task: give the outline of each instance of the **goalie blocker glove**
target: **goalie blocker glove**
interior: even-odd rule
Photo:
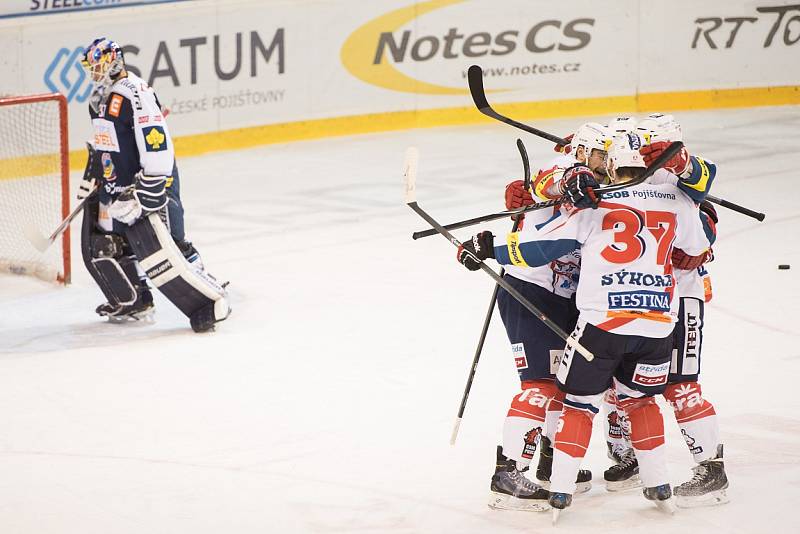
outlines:
[[[600,201],[594,190],[599,187],[598,183],[589,167],[582,164],[577,164],[565,170],[561,184],[563,194],[569,202],[578,208],[597,208]]]
[[[488,258],[494,258],[493,234],[488,231],[482,231],[466,241],[457,249],[457,260],[469,270],[474,271],[479,270],[482,262]]]
[[[132,225],[143,216],[157,211],[166,206],[168,201],[165,190],[166,176],[146,176],[140,171],[136,176],[135,185],[124,191],[111,205],[108,210],[111,217],[127,225]]]

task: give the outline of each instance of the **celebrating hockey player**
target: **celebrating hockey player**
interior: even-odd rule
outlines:
[[[184,239],[182,209],[178,195],[177,171],[171,137],[155,93],[142,79],[126,71],[122,51],[118,44],[105,37],[93,41],[87,48],[82,62],[94,83],[89,109],[94,132],[79,199],[89,195],[84,212],[81,245],[85,265],[109,302],[97,308],[98,314],[117,320],[138,319],[151,313],[153,306],[147,278],[189,318],[192,328],[198,332],[211,330],[215,322],[226,319],[230,311],[225,290],[203,267],[193,246]]]
[[[538,446],[540,455],[536,473],[537,480],[546,485],[549,481],[552,468],[552,442],[561,408],[561,398],[553,378],[564,347],[564,342],[501,287],[497,299],[499,311],[509,339],[522,390],[513,396],[504,422],[502,446],[497,447],[495,472],[491,480],[490,508],[541,511],[549,509],[547,492],[524,475]],[[581,251],[575,250],[545,265],[537,267],[508,266],[505,280],[543,311],[565,331],[572,331],[578,318],[573,296],[577,287]],[[548,198],[548,194],[560,196],[565,189],[561,179],[565,169],[576,164],[578,158],[595,170],[597,179],[605,179],[605,152],[607,137],[604,127],[594,122],[580,127],[572,138],[570,154],[559,155],[539,172],[532,188],[539,198]],[[521,179],[506,186],[506,209],[515,209],[534,203],[531,192],[526,190]],[[534,211],[527,214],[526,224],[544,223],[562,208],[556,208]],[[577,476],[580,491],[588,491],[591,485],[591,472],[582,469]]]
[[[491,232],[482,232],[465,242],[458,258],[469,270],[478,270],[483,259],[496,258],[499,263],[523,266],[541,266],[577,248],[581,248],[581,278],[576,295],[580,316],[572,336],[595,355],[591,362],[580,356],[568,342],[556,374],[559,388],[567,393],[555,440],[549,504],[557,511],[570,505],[576,488],[576,476],[590,439],[593,417],[599,410],[604,392],[616,383],[618,401],[628,414],[632,443],[639,461],[645,497],[671,510],[671,490],[666,469],[663,420],[653,396],[663,392],[667,384],[674,323],[678,310],[678,300],[673,298],[674,285],[670,255],[674,244],[690,256],[704,255],[711,239],[697,213],[696,205],[673,184],[638,184],[599,199],[595,191],[598,184],[589,168],[578,166],[569,170],[566,179],[575,207],[593,207],[557,213],[545,225],[528,226],[521,232],[509,234],[503,244],[496,246]],[[636,134],[615,139],[608,154],[610,175],[615,183],[628,182],[643,173],[646,165],[639,151],[642,141]]]
[[[696,463],[693,478],[675,488],[676,504],[682,507],[689,507],[721,504],[729,501],[725,490],[728,486],[723,460],[723,447],[719,440],[719,429],[714,406],[704,397],[699,383],[700,363],[703,345],[704,305],[711,297],[708,274],[703,265],[710,254],[694,257],[687,256],[684,251],[676,247],[672,254],[676,291],[680,299],[678,320],[673,337],[672,359],[668,385],[663,395],[671,406],[683,436]],[[704,198],[716,174],[716,165],[702,158],[691,156],[684,149],[650,179],[650,183],[674,183],[696,199]],[[640,123],[639,132],[652,143],[641,149],[647,160],[653,153],[660,153],[671,141],[682,141],[682,132],[680,126],[671,115],[652,114]],[[629,450],[622,453],[619,463],[606,471],[604,475],[609,489],[624,489],[638,485],[638,461],[634,452]],[[717,212],[709,202],[703,200],[700,205],[700,216],[706,219],[706,225],[716,233]],[[686,183],[694,175],[705,179]],[[619,408],[617,418],[625,419],[624,411]],[[691,169],[701,169],[692,174]]]

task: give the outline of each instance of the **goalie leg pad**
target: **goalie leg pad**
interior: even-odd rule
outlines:
[[[153,284],[177,307],[189,318],[195,331],[202,331],[210,329],[214,323],[226,319],[230,311],[225,290],[215,279],[202,269],[196,268],[186,260],[174,241],[168,229],[157,213],[152,213],[126,229],[126,236],[140,264]]]
[[[124,254],[124,240],[120,235],[100,233],[97,229],[96,224],[98,212],[98,202],[89,200],[84,211],[81,235],[81,248],[83,261],[88,271],[99,287],[110,304],[117,306],[133,304],[137,298],[136,285],[139,279],[135,264],[135,259]]]

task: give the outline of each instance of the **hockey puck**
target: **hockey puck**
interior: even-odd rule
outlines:
[[[780,264],[779,266],[778,264],[778,269],[781,270],[786,270],[790,269],[790,265],[786,264]]]

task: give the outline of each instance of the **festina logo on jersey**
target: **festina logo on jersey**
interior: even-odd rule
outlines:
[[[627,309],[644,309],[652,311],[670,312],[670,298],[669,294],[663,292],[647,291],[631,291],[629,292],[613,292],[608,294],[608,307],[610,310]]]

